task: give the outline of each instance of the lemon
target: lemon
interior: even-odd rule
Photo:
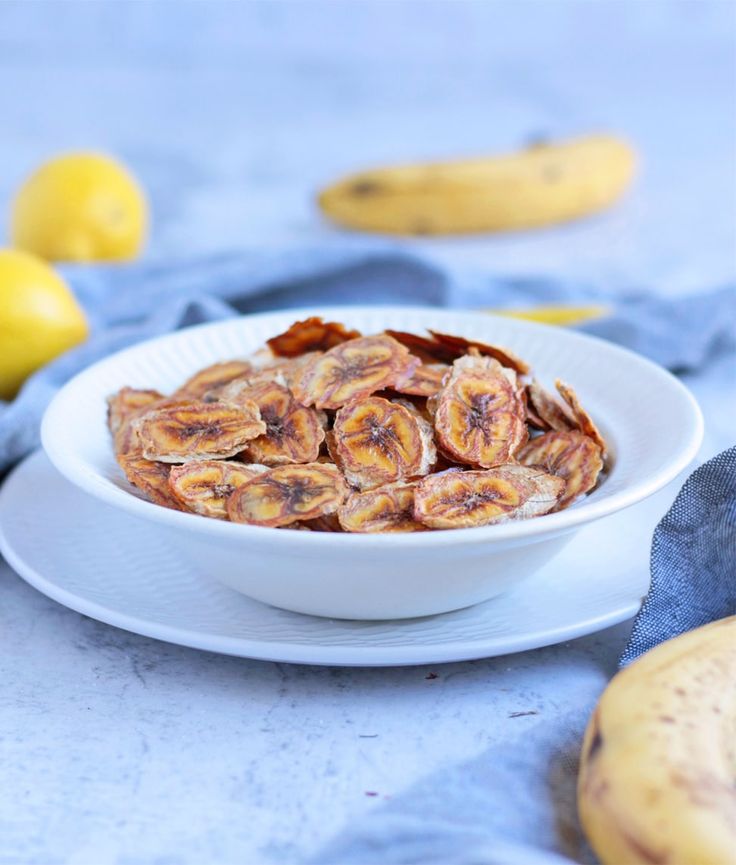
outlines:
[[[103,154],[90,152],[62,155],[43,164],[22,185],[12,205],[11,218],[12,245],[51,261],[72,261],[79,262],[128,260],[137,256],[142,248],[147,230],[147,204],[141,188],[126,168],[114,159]]]
[[[88,325],[84,314],[65,282],[48,265],[31,255],[16,250],[0,249],[0,398],[9,399],[13,397],[27,376],[52,359],[85,339],[88,332]]]

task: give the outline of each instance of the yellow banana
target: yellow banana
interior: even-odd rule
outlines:
[[[344,178],[320,193],[319,204],[325,214],[337,223],[354,229],[404,235],[432,235],[510,230],[542,226],[574,219],[608,207],[624,192],[634,174],[636,158],[632,147],[622,139],[611,135],[592,135],[558,143],[540,144],[514,154],[441,163],[432,163],[378,168]]]
[[[611,681],[594,713],[584,739],[578,791],[579,812],[587,837],[604,865],[734,865],[736,857],[736,615],[705,626],[668,641],[646,653]]]
[[[603,305],[575,306],[561,305],[538,306],[527,308],[508,308],[483,310],[498,316],[514,318],[559,326],[569,326],[605,317],[611,314],[613,308]]]

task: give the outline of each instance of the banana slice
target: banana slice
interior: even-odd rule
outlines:
[[[431,528],[442,529],[477,527],[528,518],[547,513],[555,507],[564,488],[563,480],[536,469],[515,465],[506,465],[484,471],[449,471],[428,476],[416,485],[414,515],[416,520]]]
[[[575,424],[580,431],[591,438],[600,447],[602,456],[605,458],[607,451],[607,446],[605,440],[590,416],[582,406],[578,397],[573,388],[559,379],[555,379],[555,384],[556,388],[571,410],[575,420]]]
[[[426,531],[427,527],[416,521],[414,517],[414,491],[417,483],[399,482],[383,486],[373,490],[351,493],[337,512],[340,524],[345,531],[356,533],[398,533]]]
[[[528,411],[532,412],[536,421],[534,425],[543,430],[567,431],[577,428],[577,423],[567,408],[562,404],[535,379],[526,386],[526,394],[528,401]]]
[[[450,364],[459,356],[452,348],[441,344],[432,337],[423,336],[408,332],[388,329],[383,332],[405,346],[411,353],[419,358],[424,363],[441,363]]]
[[[514,371],[504,367],[493,358],[469,354],[455,361],[450,376],[440,393],[428,401],[428,408],[434,412],[436,433],[440,446],[452,459],[465,464],[490,467],[508,463],[527,439],[526,414],[523,398]]]
[[[564,509],[580,496],[592,490],[596,485],[603,463],[600,447],[591,438],[576,430],[548,432],[531,440],[521,450],[518,455],[518,460],[522,465],[539,467],[565,481],[565,488],[557,506],[558,510]]]
[[[201,515],[221,519],[227,519],[226,500],[233,491],[258,475],[268,470],[264,465],[251,465],[223,460],[202,460],[172,467],[168,477],[168,482],[171,492],[185,508]]]
[[[255,403],[266,426],[266,433],[248,442],[247,455],[253,462],[271,466],[293,463],[309,463],[317,460],[325,434],[323,426],[324,414],[315,409],[306,407],[297,402],[287,387],[272,381],[266,381],[255,385],[244,382],[234,383],[227,388],[223,396],[229,403],[240,406],[245,401]]]
[[[336,346],[307,364],[293,383],[292,389],[297,400],[304,405],[330,409],[336,409],[355,399],[368,396],[376,391],[393,386],[397,382],[409,376],[419,361],[411,356],[405,347],[389,336],[377,336],[356,338]]]
[[[266,341],[275,356],[294,357],[313,351],[325,351],[349,340],[360,337],[361,333],[356,330],[348,330],[343,324],[336,322],[324,322],[321,317],[311,317],[303,321],[298,321],[293,324],[283,333]]]
[[[250,362],[242,360],[233,360],[225,362],[216,363],[200,370],[191,377],[179,388],[175,391],[174,396],[181,399],[197,400],[201,399],[209,392],[221,387],[231,381],[247,374],[254,368]]]
[[[228,515],[233,522],[264,526],[277,527],[314,519],[327,514],[335,513],[349,491],[340,472],[335,466],[320,463],[302,464],[274,468],[249,481],[232,493],[227,502]]]
[[[350,484],[360,489],[368,489],[404,479],[426,475],[436,460],[436,453],[431,425],[418,414],[401,405],[379,397],[371,397],[350,403],[337,411],[330,441],[331,453]]]
[[[432,397],[439,393],[442,387],[444,378],[450,371],[450,365],[436,363],[430,364],[421,364],[414,369],[410,376],[394,385],[393,390],[401,394],[425,397]]]
[[[128,481],[143,492],[149,500],[156,504],[178,510],[184,509],[169,487],[169,475],[171,466],[164,463],[149,460],[134,452],[130,453],[118,454],[117,459]]]
[[[237,407],[218,403],[192,402],[151,410],[134,421],[134,428],[140,440],[143,454],[147,459],[165,462],[181,463],[196,460],[228,458],[242,451],[250,440],[267,432],[256,403],[244,403]]]
[[[164,395],[155,390],[136,389],[129,387],[123,387],[116,393],[107,398],[107,417],[108,427],[113,438],[113,446],[116,454],[126,453],[136,449],[138,445],[132,427],[132,421],[155,404],[165,399]]]
[[[531,369],[530,365],[510,350],[506,348],[443,333],[435,331],[430,329],[430,333],[439,344],[451,351],[455,352],[455,358],[461,357],[474,349],[481,355],[494,358],[503,366],[507,367],[522,375],[529,373]]]

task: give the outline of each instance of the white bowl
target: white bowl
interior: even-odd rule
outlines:
[[[338,618],[373,619],[414,617],[450,611],[489,599],[530,575],[568,542],[579,527],[641,501],[678,475],[693,460],[702,439],[703,425],[700,409],[686,388],[661,367],[615,345],[567,330],[479,313],[404,307],[335,307],[261,314],[187,329],[122,350],[86,369],[63,387],[46,411],[42,426],[43,447],[56,468],[77,486],[101,500],[160,527],[162,535],[179,546],[204,573],[253,598],[288,610]],[[216,361],[250,354],[294,321],[316,313],[371,334],[387,328],[420,332],[427,327],[508,346],[532,364],[539,378],[548,383],[557,376],[573,384],[610,444],[612,468],[597,490],[567,510],[533,519],[486,527],[411,534],[368,535],[288,531],[234,524],[167,509],[144,501],[126,481],[115,461],[106,424],[106,396],[125,385],[171,391],[199,368]]]

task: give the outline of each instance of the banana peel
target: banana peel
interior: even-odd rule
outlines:
[[[600,133],[557,143],[541,143],[512,154],[444,162],[383,167],[351,175],[322,190],[318,197],[319,206],[326,216],[341,226],[371,232],[402,235],[444,235],[515,230],[546,226],[580,218],[611,206],[626,190],[634,176],[637,158],[633,147],[620,137]]]
[[[736,860],[736,761],[736,615],[683,634],[652,649],[614,677],[602,697],[588,725],[582,749],[578,791],[579,816],[588,838],[603,865],[732,865]]]

